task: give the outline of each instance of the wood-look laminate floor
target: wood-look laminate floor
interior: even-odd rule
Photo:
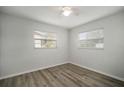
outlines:
[[[47,69],[37,71],[30,73],[29,73],[14,77],[2,80],[0,80],[0,86],[3,87],[120,87],[124,86],[124,82],[114,79],[98,73],[88,70],[72,64],[68,63],[69,64],[66,64],[49,68]]]

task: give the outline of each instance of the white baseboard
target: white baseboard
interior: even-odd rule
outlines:
[[[0,77],[0,80],[13,77],[18,76],[23,74],[30,73],[36,71],[45,69],[56,66],[61,65],[68,63],[70,62],[68,61],[66,61],[61,64],[56,64],[44,67],[33,69],[26,71],[18,73],[15,73],[13,74]]]
[[[122,81],[124,81],[124,78],[119,77],[117,76],[111,75],[107,73],[101,71],[95,70],[97,69],[90,68],[86,66],[78,65],[80,64],[76,64],[73,62],[69,62],[75,65],[79,66],[83,68],[85,68],[92,71],[103,74],[103,75],[108,76],[115,79]]]

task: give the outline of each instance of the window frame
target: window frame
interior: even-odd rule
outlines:
[[[104,46],[103,48],[91,47],[81,47],[80,45],[80,41],[84,41],[83,40],[79,40],[80,39],[79,35],[81,34],[79,33],[85,33],[92,32],[96,30],[103,30],[104,33],[104,30],[104,28],[94,28],[96,29],[87,30],[89,31],[85,31],[81,32],[83,31],[78,32],[78,45],[78,49],[91,49],[95,50],[93,49],[98,50],[104,50]],[[104,37],[103,38],[103,45],[104,43]],[[94,40],[92,39],[85,39],[88,40]],[[104,34],[103,32],[103,36]],[[100,38],[99,37],[99,39],[100,39]],[[101,37],[101,39],[102,39],[102,38]]]
[[[34,40],[33,42],[35,43],[33,43],[34,49],[56,49],[57,47],[57,33],[55,32],[51,32],[45,31],[35,30],[33,33],[34,36],[35,31],[37,31],[45,33],[55,33],[56,35],[56,40],[48,39],[37,39],[33,37],[33,41]],[[42,48],[42,40],[52,41],[56,41],[56,47],[54,48],[47,48],[49,47],[45,48]],[[36,48],[35,45],[36,43],[34,41],[36,40],[40,40],[41,42],[41,48]]]

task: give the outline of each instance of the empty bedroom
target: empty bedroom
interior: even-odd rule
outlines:
[[[124,6],[0,6],[0,87],[124,87]]]

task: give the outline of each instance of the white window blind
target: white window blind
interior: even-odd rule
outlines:
[[[37,48],[56,48],[57,44],[57,42],[56,33],[46,32],[34,31],[34,36],[33,34],[34,42],[34,47]]]
[[[103,48],[104,48],[104,36],[103,29],[95,29],[97,30],[93,30],[88,32],[83,32],[79,33],[79,47],[82,48],[100,48],[98,49]]]

